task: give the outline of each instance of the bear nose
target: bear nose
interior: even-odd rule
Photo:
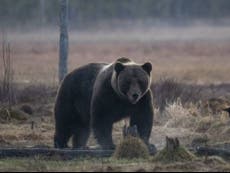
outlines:
[[[133,99],[136,100],[139,96],[139,95],[135,93],[135,94],[132,95]]]

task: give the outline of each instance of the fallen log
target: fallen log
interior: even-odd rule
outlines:
[[[194,150],[197,152],[195,153],[199,155],[212,156],[219,156],[224,158],[230,160],[230,150],[222,149],[218,148],[202,147],[198,147]]]
[[[21,149],[15,148],[6,148],[4,149],[0,149],[0,158],[15,157],[32,157],[36,156],[51,157],[55,157],[60,158],[65,160],[77,158],[82,157],[109,157],[112,155],[114,151],[112,150],[108,150],[88,149],[81,150],[67,149],[63,149],[37,148],[19,148]]]
[[[65,160],[67,160],[82,157],[94,157],[98,158],[105,157],[110,157],[114,154],[114,150],[110,150],[92,149],[77,149],[79,150],[73,149],[62,149],[42,148],[1,148],[0,151],[0,159],[4,158],[17,157],[30,157],[39,156],[51,158],[57,158]],[[222,149],[219,148],[201,147],[194,148],[196,149],[189,148],[190,151],[192,151],[198,155],[202,156],[212,156],[214,155],[222,157],[230,160],[230,150]],[[150,155],[154,155],[155,153],[154,151],[152,154],[150,150]],[[170,148],[171,149],[172,148],[168,146],[168,148]]]
[[[228,113],[230,118],[230,107],[228,108],[223,109],[223,111],[229,112]]]
[[[81,157],[94,157],[99,158],[106,157],[110,157],[113,155],[114,151],[115,150],[111,150],[91,149],[61,149],[43,148],[1,148],[0,151],[0,159],[4,158],[17,157],[29,157],[40,156],[50,158],[57,158],[65,160],[68,160]],[[152,153],[150,150],[150,155],[154,155],[155,153],[156,152]]]

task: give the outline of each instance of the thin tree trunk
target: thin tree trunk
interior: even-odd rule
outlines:
[[[41,27],[44,27],[45,21],[46,23],[45,12],[45,0],[40,0],[40,21]]]
[[[59,82],[61,82],[67,73],[68,69],[67,70],[68,54],[68,0],[60,0],[60,36],[59,59]]]

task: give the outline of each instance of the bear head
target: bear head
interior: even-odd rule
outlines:
[[[149,91],[151,83],[151,75],[152,67],[151,63],[147,62],[141,65],[136,63],[132,61],[127,58],[119,58],[114,64],[114,68],[111,83],[114,90],[119,96],[129,101],[130,103],[135,104]]]

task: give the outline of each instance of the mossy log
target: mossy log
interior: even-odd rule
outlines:
[[[60,149],[40,148],[19,148],[21,149],[15,148],[6,148],[4,149],[0,149],[0,158],[17,157],[32,157],[36,156],[60,158],[65,160],[77,158],[82,157],[110,157],[113,153],[115,151],[111,150],[107,150],[89,149],[80,150],[68,149]]]
[[[228,108],[223,109],[223,111],[225,111],[229,113],[229,118],[230,116],[230,107]]]
[[[197,147],[196,150],[196,154],[200,155],[211,156],[219,156],[224,158],[230,160],[230,150],[218,148],[202,147]]]

